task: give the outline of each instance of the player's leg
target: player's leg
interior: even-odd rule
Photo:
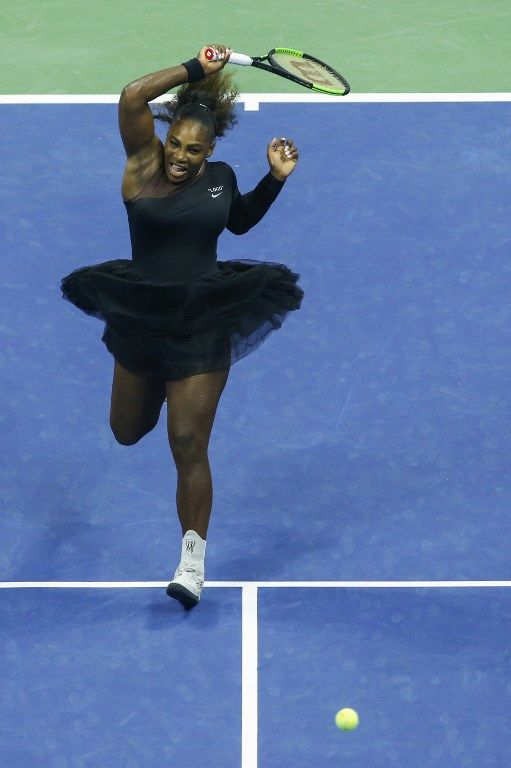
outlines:
[[[165,381],[158,381],[142,377],[127,370],[115,361],[112,387],[110,421],[112,431],[117,441],[123,445],[133,445],[156,426],[166,394]]]
[[[229,369],[218,372],[210,372],[167,383],[168,417],[168,430],[169,442],[177,470],[178,478],[176,498],[178,514],[183,532],[183,538],[180,562],[166,591],[169,596],[178,600],[188,608],[199,602],[204,583],[205,569],[204,563],[207,531],[211,513],[213,493],[208,454],[208,444],[219,400],[228,379]]]
[[[176,467],[178,477],[176,499],[178,514],[184,535],[188,530],[194,530],[205,540],[212,507],[212,481],[208,456],[208,445],[220,397],[226,385],[229,374],[229,369],[216,372],[210,372],[193,376],[177,381],[167,381],[166,386],[168,405],[168,433],[169,443]]]

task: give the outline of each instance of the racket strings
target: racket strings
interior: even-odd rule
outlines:
[[[343,81],[331,72],[321,64],[308,58],[298,56],[286,53],[274,53],[273,57],[278,66],[290,73],[296,75],[309,82],[328,88],[335,88],[344,87]]]

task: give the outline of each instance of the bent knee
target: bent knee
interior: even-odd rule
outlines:
[[[141,433],[133,433],[126,430],[127,429],[120,428],[114,424],[110,423],[110,427],[116,441],[120,444],[124,446],[130,446],[134,445],[139,442],[142,438],[147,432]]]
[[[124,446],[131,446],[136,444],[140,439],[140,437],[133,437],[128,435],[124,435],[112,429],[112,432],[116,441],[120,444]]]

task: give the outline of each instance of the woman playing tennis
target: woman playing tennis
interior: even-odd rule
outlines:
[[[224,229],[242,235],[262,219],[297,165],[298,151],[291,138],[274,138],[267,147],[269,170],[253,191],[241,196],[233,169],[227,163],[210,161],[217,140],[238,121],[235,114],[236,90],[223,70],[232,49],[210,44],[188,62],[142,77],[124,87],[119,102],[119,129],[127,157],[121,194],[127,211],[133,257],[78,268],[62,280],[63,297],[83,311],[106,321],[102,340],[114,358],[110,424],[116,440],[123,445],[133,445],[157,425],[163,403],[167,400],[168,440],[177,471],[176,507],[183,533],[181,559],[166,593],[188,607],[198,604],[203,587],[206,539],[213,497],[208,447],[215,414],[232,364],[255,350],[284,320],[288,313],[299,308],[304,294],[298,283],[299,276],[282,264],[249,260],[218,261],[216,240]],[[171,100],[154,116],[148,103],[177,86],[181,86]],[[154,132],[154,117],[170,124],[163,144]],[[222,58],[210,62],[204,53],[210,47]]]

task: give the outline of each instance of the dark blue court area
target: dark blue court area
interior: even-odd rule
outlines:
[[[159,589],[0,589],[0,671],[2,682],[0,697],[0,765],[11,768],[137,768],[185,766],[191,768],[239,768],[241,751],[241,598],[239,589],[211,589],[205,611],[185,612]]]
[[[334,766],[358,768],[503,768],[511,749],[509,638],[511,630],[511,592],[502,588],[412,589],[351,589],[318,587],[259,589],[259,762],[264,768]],[[0,723],[0,764],[14,768],[121,768],[186,767],[241,768],[241,590],[230,588],[206,588],[203,605],[186,613],[157,589],[0,589]],[[346,705],[359,711],[359,729],[348,733],[335,728],[334,713]]]
[[[275,135],[293,138],[301,153],[299,165],[265,219],[244,237],[222,234],[217,258],[278,261],[300,273],[306,299],[257,352],[234,365],[218,409],[209,449],[215,497],[206,558],[206,586],[199,607],[186,613],[160,589],[0,589],[0,765],[10,768],[239,768],[241,751],[241,589],[208,587],[208,581],[501,580],[509,579],[510,502],[510,220],[511,105],[503,103],[360,104],[346,103],[261,105],[260,112],[239,112],[239,126],[218,145],[214,157],[234,166],[242,193],[250,190],[267,172],[266,147]],[[120,188],[125,158],[117,127],[116,105],[1,105],[3,246],[0,339],[1,386],[0,581],[167,581],[179,560],[181,537],[175,506],[176,474],[168,443],[165,409],[155,430],[131,448],[117,444],[108,426],[113,360],[100,340],[104,325],[61,300],[60,279],[76,267],[131,255]],[[506,589],[356,589],[296,588],[259,589],[259,762],[241,768],[505,768],[511,751],[509,650],[511,593]],[[360,711],[358,730],[345,734],[335,728],[334,715],[343,706]]]
[[[511,672],[509,662],[509,638],[511,631],[511,594],[509,589],[290,589],[259,590],[260,664],[259,676],[260,726],[259,764],[266,768],[328,766],[348,766],[352,768],[500,768],[508,764],[511,747],[511,727],[508,714],[511,701]],[[356,731],[342,732],[334,724],[335,713],[344,706],[357,710],[361,721]]]
[[[235,168],[241,192],[249,191],[267,171],[266,146],[276,134],[293,138],[302,154],[297,169],[263,221],[242,238],[225,231],[219,241],[218,259],[252,258],[282,261],[300,273],[306,295],[302,306],[258,351],[235,365],[220,403],[210,444],[215,503],[208,536],[207,580],[500,579],[509,578],[510,501],[510,244],[509,225],[510,105],[506,103],[332,104],[262,104],[260,112],[239,112],[239,126],[218,144],[212,159],[225,159]],[[84,105],[3,105],[0,110],[4,155],[1,203],[4,218],[1,333],[2,455],[1,580],[150,580],[167,578],[179,553],[180,533],[175,508],[175,471],[168,444],[164,410],[156,430],[130,449],[116,443],[108,425],[113,360],[100,340],[104,325],[61,300],[59,279],[77,266],[130,256],[128,229],[120,188],[125,158],[117,127],[116,105]]]

